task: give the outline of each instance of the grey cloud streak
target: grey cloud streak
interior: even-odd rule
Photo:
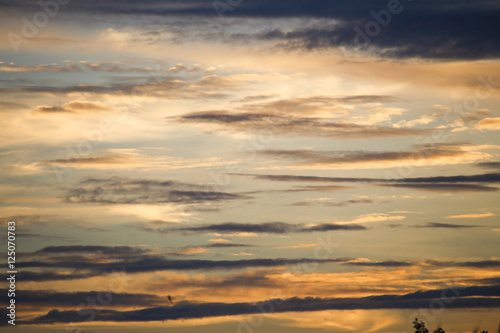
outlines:
[[[41,94],[68,95],[76,93],[85,93],[97,95],[97,96],[109,94],[118,95],[151,96],[170,99],[192,99],[221,98],[226,97],[227,90],[234,89],[240,86],[240,83],[229,77],[214,75],[199,76],[193,79],[187,79],[169,74],[167,75],[155,75],[155,78],[149,76],[138,78],[126,78],[126,81],[122,78],[101,85],[91,84],[82,84],[63,86],[31,85],[19,86],[6,86],[0,87],[0,94]],[[53,113],[68,112],[67,108],[54,106],[40,109],[38,112],[45,113]]]
[[[477,228],[482,227],[484,226],[472,225],[463,225],[457,224],[443,223],[434,222],[430,223],[427,223],[423,225],[417,225],[414,227],[419,228],[439,228],[456,229],[473,228]]]
[[[358,163],[381,162],[405,161],[411,158],[413,160],[430,160],[445,157],[458,157],[463,156],[468,153],[461,146],[454,144],[443,144],[430,146],[425,145],[421,146],[417,146],[415,150],[411,151],[324,151],[302,150],[263,150],[262,154],[284,160],[290,160],[295,161],[300,164],[325,164],[338,165]]]
[[[344,207],[352,204],[369,203],[373,203],[373,200],[369,199],[352,199],[350,200],[346,200],[338,202],[324,201],[303,201],[297,202],[292,204],[292,206],[307,206],[320,205],[332,207]]]
[[[232,173],[232,175],[246,176],[261,180],[288,182],[335,183],[363,183],[374,184],[378,186],[395,187],[411,188],[432,191],[471,191],[490,192],[497,191],[499,188],[489,185],[500,183],[500,173],[491,173],[471,175],[443,176],[390,179],[382,178],[365,178],[343,177],[326,177],[298,175],[267,175]],[[313,152],[310,154],[305,154],[306,157],[312,157],[318,153]],[[335,155],[331,157],[327,156],[326,159],[336,159]],[[296,151],[292,151],[286,154],[294,155]],[[298,155],[303,155],[302,151],[299,151]],[[376,157],[376,154],[371,154],[372,158]],[[354,157],[355,153],[350,156]]]
[[[355,231],[366,230],[366,227],[355,224],[345,225],[332,223],[326,224],[321,224],[313,226],[309,226],[304,224],[293,224],[281,222],[253,223],[241,223],[230,222],[226,223],[214,224],[170,229],[170,231],[184,231],[195,232],[199,231],[210,232],[227,233],[242,232],[263,233],[280,234],[305,232],[328,231],[338,230]]]
[[[232,175],[248,176],[257,179],[274,181],[293,182],[383,182],[388,180],[384,178],[365,178],[343,177],[328,177],[314,176],[292,175],[270,175],[252,174],[232,173]],[[500,182],[500,173],[489,173],[485,174],[470,175],[448,176],[421,177],[411,178],[390,179],[391,182],[416,183],[473,183],[477,182],[482,183],[496,183]]]
[[[132,179],[114,177],[107,179],[100,179],[92,178],[81,181],[79,187],[73,188],[68,190],[65,196],[66,201],[72,203],[89,203],[112,204],[164,204],[169,203],[190,204],[204,202],[215,202],[247,198],[245,195],[214,191],[207,191],[205,186],[196,184],[190,184],[173,181],[161,181],[141,179]]]
[[[277,135],[349,138],[392,137],[401,136],[420,135],[430,131],[426,129],[397,128],[384,126],[366,125],[349,122],[336,121],[332,118],[318,117],[302,117],[291,114],[276,113],[268,112],[248,112],[238,113],[221,110],[189,113],[175,118],[177,121],[185,123],[206,123],[215,124],[227,130],[258,132],[266,131]]]
[[[463,267],[481,269],[488,269],[500,267],[500,261],[496,260],[463,261],[443,260],[428,260],[420,263],[407,261],[389,260],[382,261],[342,257],[338,258],[324,259],[297,258],[293,259],[277,258],[265,258],[241,260],[220,260],[180,259],[169,259],[172,255],[168,253],[159,254],[149,249],[140,247],[79,245],[69,246],[50,246],[31,253],[20,253],[19,271],[19,278],[23,281],[32,281],[36,282],[49,281],[59,281],[81,279],[98,276],[103,276],[116,272],[122,272],[126,274],[166,271],[230,271],[246,269],[271,268],[276,268],[308,263],[315,263],[324,265],[339,264],[352,266],[390,268],[415,266],[434,267]],[[329,225],[311,226],[309,231],[330,231]],[[286,226],[279,226],[274,229],[275,233],[279,234],[286,230]],[[248,230],[240,227],[236,228],[233,226],[230,230]],[[239,247],[252,246],[245,244],[232,244]],[[5,273],[0,278],[6,278]],[[32,271],[33,267],[37,271]]]

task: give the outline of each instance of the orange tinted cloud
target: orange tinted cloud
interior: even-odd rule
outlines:
[[[452,219],[471,218],[478,218],[491,217],[496,215],[488,211],[488,213],[479,213],[463,214],[459,215],[447,216],[446,218]]]

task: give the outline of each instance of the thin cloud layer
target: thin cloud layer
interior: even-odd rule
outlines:
[[[246,104],[234,111],[217,110],[194,112],[170,118],[182,123],[209,124],[228,131],[268,133],[275,135],[350,138],[386,137],[420,135],[428,132],[430,130],[385,126],[381,124],[389,121],[393,115],[401,114],[404,109],[382,107],[369,109],[358,113],[352,111],[353,106],[394,101],[393,97],[382,95],[358,95],[342,97],[320,95],[314,96],[292,98],[260,103]]]
[[[257,113],[232,113],[225,111],[208,111],[204,112],[198,112],[184,115],[177,119],[182,122],[193,123],[210,123],[220,125],[229,130],[243,131],[247,132],[264,131],[279,135],[294,136],[308,136],[350,138],[389,137],[413,135],[419,135],[429,132],[428,130],[362,125],[354,123],[335,122],[327,118],[323,118],[299,117]]]
[[[245,174],[235,174],[233,175],[247,176],[262,180],[285,182],[338,183],[360,183],[375,184],[378,186],[408,188],[431,191],[456,192],[465,191],[494,192],[499,188],[484,184],[495,184],[500,182],[500,173],[488,173],[486,174],[450,176],[421,177],[411,178],[362,178],[340,177],[327,177],[294,175],[279,175]],[[313,153],[306,152],[307,157],[313,156],[318,153],[312,152]],[[295,152],[290,152],[290,156],[294,156]],[[328,156],[326,160],[336,158]]]
[[[483,226],[471,225],[466,225],[456,224],[444,223],[430,222],[432,223],[427,223],[424,225],[418,225],[415,227],[420,228],[440,228],[459,229],[476,228],[481,227]]]
[[[299,165],[305,165],[310,167],[325,166],[351,166],[370,167],[379,165],[385,167],[396,167],[411,160],[413,164],[420,165],[429,165],[450,164],[467,163],[484,158],[489,155],[479,152],[472,152],[454,144],[442,144],[444,145],[422,146],[413,151],[343,151],[323,151],[301,150],[263,150],[262,154],[282,160],[289,160],[294,161]]]
[[[282,234],[304,232],[329,231],[338,230],[366,230],[364,226],[354,224],[350,225],[342,225],[334,223],[317,225],[295,224],[280,222],[272,222],[256,224],[257,223],[240,223],[231,222],[227,223],[215,224],[189,227],[175,228],[173,230],[181,231],[198,232],[200,231],[205,232],[228,233],[242,232],[261,233]]]
[[[292,204],[294,206],[305,206],[322,205],[330,207],[343,207],[354,204],[367,203],[373,203],[373,200],[369,199],[353,199],[349,200],[346,200],[338,202],[334,202],[327,200],[304,201],[297,202]]]
[[[82,101],[76,100],[64,104],[60,106],[38,106],[34,112],[37,113],[89,113],[108,111],[110,111],[113,109],[108,106],[100,102],[86,101]]]
[[[204,202],[216,202],[247,198],[243,195],[214,191],[206,191],[207,186],[202,185],[182,183],[174,181],[161,181],[141,179],[130,179],[114,177],[107,179],[102,179],[92,178],[81,181],[80,186],[69,190],[64,197],[67,202],[74,203],[121,204],[167,204],[171,203],[186,204],[190,204]]]
[[[236,76],[223,76],[215,74],[199,74],[194,77],[181,77],[170,73],[160,74],[153,76],[149,76],[124,80],[119,78],[115,78],[109,82],[101,84],[83,83],[75,85],[60,86],[38,85],[20,85],[16,84],[0,87],[0,95],[6,96],[20,94],[64,96],[70,97],[76,94],[82,94],[86,96],[93,96],[97,99],[110,95],[117,96],[131,96],[156,97],[170,99],[194,99],[221,98],[226,96],[226,92],[241,87],[245,80]],[[82,102],[74,101],[62,106],[40,106],[36,109],[36,113],[65,113],[85,110],[90,111],[104,106],[95,102]]]

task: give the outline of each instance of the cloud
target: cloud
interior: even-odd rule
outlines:
[[[483,168],[494,169],[500,169],[500,162],[484,162],[480,163],[478,163],[475,165]]]
[[[226,239],[222,238],[217,238],[215,239],[211,239],[207,240],[210,242],[219,243],[231,243],[231,240]]]
[[[372,213],[370,214],[364,214],[357,217],[353,220],[349,221],[335,222],[342,225],[349,224],[367,223],[376,222],[392,221],[401,220],[405,219],[407,217],[400,215],[391,215],[383,213]]]
[[[290,248],[291,249],[299,248],[316,247],[320,245],[319,243],[312,243],[310,244],[300,244],[290,245],[274,247],[276,249]]]
[[[144,247],[116,246],[74,245],[66,246],[49,246],[34,252],[18,253],[23,258],[21,266],[24,268],[20,275],[24,281],[72,280],[110,274],[115,271],[122,271],[127,274],[162,271],[211,270],[224,270],[252,268],[280,267],[308,262],[315,263],[332,263],[343,262],[350,259],[342,258],[320,259],[296,258],[292,259],[276,258],[267,258],[247,260],[224,260],[218,261],[193,259],[175,260],[168,257],[189,254],[197,254],[207,252],[206,248],[231,247],[249,247],[253,245],[226,243],[216,243],[201,247],[185,247],[172,252],[159,253],[148,248]],[[30,271],[29,268],[37,268],[37,271]]]
[[[448,176],[423,177],[413,178],[407,178],[392,180],[395,181],[410,183],[496,183],[500,182],[500,173],[488,173],[486,174],[470,175]]]
[[[379,126],[360,124],[352,122],[335,121],[334,119],[325,117],[304,117],[293,115],[293,113],[261,112],[230,112],[222,110],[188,113],[173,119],[184,123],[213,124],[227,130],[246,132],[258,132],[271,133],[275,135],[324,137],[349,138],[392,137],[400,136],[419,135],[429,132],[425,129],[417,129],[399,128]]]
[[[466,282],[471,283],[483,285],[500,285],[500,277],[494,277],[492,278],[473,279],[471,279]]]
[[[413,127],[419,125],[433,123],[436,117],[435,115],[425,115],[421,117],[416,119],[410,120],[402,120],[398,122],[393,126],[397,127]]]
[[[246,34],[233,34],[234,39],[254,39],[273,42],[279,47],[288,50],[294,50],[311,51],[319,49],[333,49],[344,48],[353,53],[362,52],[388,58],[417,58],[442,60],[479,59],[490,59],[500,57],[500,49],[491,43],[493,37],[486,23],[498,26],[497,22],[493,23],[493,14],[472,15],[467,18],[482,28],[478,29],[486,35],[480,36],[455,22],[462,22],[467,16],[466,11],[457,15],[452,14],[448,21],[441,15],[430,16],[426,15],[420,17],[401,15],[405,16],[405,20],[393,20],[388,29],[381,31],[380,35],[371,38],[363,31],[364,25],[371,21],[376,23],[372,16],[366,15],[365,22],[357,21],[349,24],[343,23],[335,25],[328,24],[318,27],[299,27],[290,31],[284,31],[279,28],[260,33]],[[425,36],[431,34],[437,37],[432,40],[426,39]],[[486,44],[481,46],[473,38],[479,39]],[[445,26],[450,30],[444,33],[441,29]],[[356,27],[360,30],[361,34],[352,29]],[[468,47],[478,48],[472,51]],[[490,39],[485,40],[487,34]],[[467,45],[461,47],[457,44]],[[451,39],[449,34],[454,35]]]
[[[457,224],[439,223],[427,223],[424,225],[418,225],[414,227],[421,228],[444,228],[457,229],[472,228],[476,228],[481,227],[483,226],[471,225],[461,225]]]
[[[294,206],[305,206],[318,205],[322,205],[332,207],[343,207],[354,204],[367,203],[373,203],[373,200],[369,199],[353,199],[349,200],[346,200],[338,202],[333,202],[324,200],[318,201],[304,201],[298,202],[291,204]]]
[[[353,223],[352,225],[345,225],[338,223],[326,223],[328,224],[323,224],[315,225],[308,227],[306,227],[300,231],[304,232],[308,232],[327,231],[348,230],[366,230],[366,227],[359,225]]]
[[[473,175],[445,176],[406,178],[364,178],[342,177],[325,177],[297,175],[267,175],[232,173],[232,175],[247,176],[257,179],[264,180],[287,182],[310,182],[315,183],[319,182],[346,183],[373,183],[377,186],[394,187],[411,188],[420,190],[444,192],[468,192],[472,191],[487,192],[497,191],[498,188],[485,185],[483,184],[494,184],[500,182],[500,173],[492,173]],[[312,205],[307,202],[298,202],[297,205]]]
[[[500,130],[500,117],[495,117],[497,118],[485,118],[478,122],[475,126],[477,129],[486,130]]]
[[[150,251],[142,248],[127,246],[109,246],[77,245],[70,246],[51,246],[45,247],[33,253],[34,255],[38,255],[51,254],[51,255],[58,254],[75,253],[79,254],[84,253],[91,253],[94,255],[99,255],[109,257],[127,257],[139,255],[149,252]]]
[[[226,96],[228,90],[240,88],[243,84],[253,80],[242,76],[226,76],[214,74],[206,75],[195,75],[191,77],[183,78],[170,73],[153,77],[149,76],[145,78],[130,78],[126,80],[115,78],[111,82],[100,84],[82,84],[62,86],[34,85],[15,85],[0,87],[0,94],[19,94],[24,93],[33,95],[37,94],[68,95],[79,93],[88,96],[96,95],[96,98],[102,98],[102,95],[126,96],[142,96],[175,99],[221,98]],[[101,111],[105,106],[96,102],[80,101],[74,101],[62,106],[41,106],[35,111],[43,113],[57,113]]]
[[[427,184],[384,184],[380,186],[394,187],[407,188],[421,190],[436,192],[493,192],[498,190],[498,188],[483,185],[473,184],[448,184],[438,183],[434,184],[431,183]]]
[[[449,12],[450,1],[442,1],[431,3],[422,3],[400,4],[398,14],[391,15],[387,10],[387,3],[380,1],[371,2],[350,4],[330,3],[316,6],[312,9],[300,9],[301,16],[324,17],[336,19],[336,23],[325,22],[311,26],[300,26],[286,30],[279,28],[269,28],[263,31],[246,34],[234,34],[235,39],[254,39],[272,42],[279,47],[309,51],[318,49],[345,48],[352,52],[365,52],[384,57],[438,59],[478,59],[499,58],[500,48],[495,45],[492,27],[498,27],[499,23],[494,19],[500,9],[493,0],[474,5],[464,1],[454,2],[454,10]],[[385,20],[383,10],[391,17],[381,25],[376,20]],[[377,32],[373,36],[373,26],[378,27]],[[368,32],[367,27],[371,24],[372,31]],[[318,13],[321,7],[323,14]],[[287,11],[283,9],[283,17]],[[431,35],[436,37],[429,39]]]
[[[7,64],[4,62],[0,62],[0,72],[14,73],[35,72],[64,72],[79,71],[83,70],[79,67],[75,66],[68,63],[62,66],[54,64],[24,65],[18,65],[13,62]]]
[[[247,244],[229,243],[214,243],[210,244],[204,246],[206,247],[213,248],[227,248],[244,247],[254,247],[254,245]]]
[[[35,166],[51,166],[54,168],[62,168],[95,169],[105,170],[114,169],[127,169],[136,168],[149,171],[151,170],[182,169],[210,167],[225,165],[228,161],[215,157],[195,158],[185,158],[172,155],[157,154],[149,148],[139,149],[110,149],[98,152],[89,156],[47,160],[36,163]]]
[[[459,215],[447,216],[446,218],[451,219],[455,219],[472,218],[478,218],[491,217],[496,215],[490,212],[486,212],[488,213],[477,213],[463,214]]]
[[[18,103],[13,102],[9,102],[3,101],[4,102],[0,102],[0,112],[16,111],[18,110],[27,109],[30,108],[26,105]]]
[[[191,247],[187,247],[189,248],[184,248],[170,253],[173,254],[179,254],[183,255],[188,254],[196,254],[205,253],[209,251],[208,249],[203,248],[199,247],[193,248]]]
[[[38,106],[34,112],[39,113],[89,113],[110,111],[113,109],[101,102],[85,101],[74,100],[65,104],[61,106]]]
[[[32,282],[58,281],[69,281],[79,279],[84,279],[97,276],[102,275],[102,273],[94,272],[84,272],[86,273],[81,272],[79,273],[75,272],[71,273],[65,272],[64,273],[52,271],[40,272],[23,271],[19,273],[19,277],[23,279],[23,281]]]
[[[21,302],[26,305],[35,306],[39,308],[54,307],[54,306],[63,307],[73,307],[78,308],[82,301],[89,299],[95,299],[96,295],[99,295],[106,301],[112,297],[112,302],[109,302],[108,306],[117,307],[127,307],[131,304],[144,307],[164,305],[168,304],[168,300],[162,297],[150,294],[115,293],[117,292],[110,293],[99,291],[77,292],[60,292],[45,290],[20,290],[16,292],[16,301]]]
[[[171,230],[195,232],[214,232],[222,234],[241,232],[259,233],[282,234],[304,232],[329,231],[330,230],[365,230],[365,227],[357,225],[342,225],[334,223],[317,225],[293,224],[281,222],[253,223],[243,223],[229,222],[227,223],[213,224],[198,226],[193,226],[170,229]]]
[[[185,66],[181,64],[167,70],[162,70],[158,65],[154,70],[146,63],[142,66],[138,67],[131,63],[115,61],[64,61],[64,64],[60,65],[56,64],[20,65],[13,62],[7,64],[4,62],[0,62],[0,72],[16,73],[37,72],[51,72],[68,73],[91,72],[127,73],[132,73],[136,72],[141,73],[151,74],[175,72],[182,68],[188,71],[197,70],[195,69],[189,69]]]
[[[489,174],[470,175],[448,176],[423,177],[415,178],[410,178],[394,179],[388,184],[381,184],[381,186],[399,187],[430,191],[445,192],[489,192],[498,191],[497,187],[488,186],[483,184],[500,183],[500,173],[487,173]]]
[[[49,160],[41,162],[41,164],[70,166],[72,167],[79,166],[101,165],[114,164],[128,164],[135,161],[136,159],[135,157],[128,155],[107,155],[109,156],[89,157],[83,157],[75,158],[61,159]]]
[[[127,274],[168,271],[172,272],[195,271],[223,271],[264,268],[280,268],[308,263],[325,264],[345,264],[354,266],[405,267],[411,266],[434,267],[447,267],[492,268],[500,266],[500,262],[496,260],[457,261],[445,260],[430,260],[420,263],[392,260],[379,261],[360,258],[356,259],[343,257],[339,258],[318,259],[300,258],[261,258],[245,260],[227,260],[169,259],[174,256],[201,253],[198,249],[215,248],[220,246],[186,247],[180,251],[159,253],[145,247],[111,246],[77,245],[67,246],[49,246],[34,252],[26,253],[19,253],[19,266],[22,270],[19,276],[22,281],[42,282],[47,281],[67,281],[94,277],[105,276],[117,271]],[[323,225],[317,226],[305,226],[312,231],[318,231],[329,230]],[[284,246],[288,248],[309,247],[315,244],[300,244],[292,246]],[[235,244],[234,248],[238,247],[251,246],[246,244]],[[216,243],[229,245],[232,243]],[[345,225],[339,227],[354,227]],[[0,278],[6,278],[5,274]]]
[[[429,130],[423,129],[396,128],[392,126],[380,126],[376,124],[390,121],[392,116],[401,114],[405,109],[390,107],[379,107],[365,110],[366,105],[394,101],[394,97],[383,95],[356,95],[339,97],[324,95],[313,95],[311,96],[282,99],[268,102],[250,103],[237,107],[233,111],[221,110],[216,110],[193,112],[169,118],[183,123],[204,124],[209,124],[219,129],[242,132],[259,132],[270,133],[274,135],[332,137],[347,138],[386,137],[422,134]],[[363,110],[357,114],[355,110],[356,106],[360,106]]]
[[[170,307],[159,307],[145,308],[138,310],[119,311],[106,309],[97,312],[94,321],[121,322],[173,320],[238,315],[254,313],[260,308],[270,312],[271,307],[274,313],[303,311],[370,309],[415,309],[428,307],[431,301],[441,298],[451,291],[448,289],[440,289],[436,290],[419,291],[402,295],[385,295],[355,298],[331,298],[309,297],[303,298],[295,297],[287,299],[274,299],[256,303],[222,303],[218,302],[206,303],[200,303],[180,302]],[[446,305],[450,308],[494,308],[500,306],[500,301],[496,296],[500,296],[500,286],[459,287],[459,293],[454,301]],[[22,322],[22,324],[46,324],[62,322],[82,322],[87,319],[71,310],[63,311],[53,309],[46,314],[29,321]]]
[[[290,50],[311,51],[325,49],[346,49],[353,52],[365,52],[383,57],[463,60],[492,59],[500,57],[500,48],[495,41],[495,32],[500,30],[500,24],[497,19],[500,10],[495,0],[487,0],[478,2],[446,0],[431,2],[396,2],[393,15],[387,12],[388,2],[383,0],[364,1],[352,3],[338,2],[313,2],[302,0],[292,0],[285,3],[248,0],[238,5],[236,11],[232,5],[224,17],[233,24],[250,21],[254,28],[248,32],[232,32],[229,40],[247,45],[254,41],[267,42],[270,47],[278,47]],[[93,0],[66,6],[66,14],[76,13],[90,21],[98,14],[105,22],[107,15],[124,19],[129,15],[140,21],[151,22],[151,16],[157,16],[167,20],[173,18],[183,20],[181,25],[176,19],[169,28],[168,40],[173,42],[181,40],[228,41],[228,36],[220,31],[220,19],[211,3],[198,0],[183,4],[172,0],[164,1],[154,0],[145,5],[131,1],[117,2],[113,1],[104,3]],[[11,1],[2,3],[2,8],[31,13],[40,9],[35,0],[31,0],[18,4]],[[133,39],[149,43],[158,42],[158,35],[163,36],[163,30],[140,34],[136,32]],[[186,37],[186,20],[193,31]],[[282,21],[289,23],[284,29]]]
[[[265,180],[287,182],[328,182],[341,183],[345,182],[354,183],[358,182],[375,183],[389,182],[394,183],[400,182],[403,183],[500,183],[500,173],[492,173],[472,175],[444,176],[425,177],[389,179],[385,178],[365,178],[343,177],[327,177],[315,176],[293,175],[269,175],[255,174],[233,173],[231,175],[248,176],[256,179]]]
[[[299,165],[303,165],[310,168],[321,167],[356,167],[366,168],[381,167],[385,168],[394,167],[398,167],[405,163],[411,161],[413,165],[442,165],[468,163],[490,156],[484,153],[472,151],[456,144],[441,144],[443,145],[423,146],[418,146],[414,151],[386,151],[382,152],[376,151],[324,151],[302,150],[263,150],[261,154],[279,159],[292,161]]]
[[[69,240],[71,239],[70,237],[51,235],[47,235],[38,233],[22,232],[17,232],[15,237],[24,238],[31,238],[41,240],[39,239],[50,240]]]
[[[500,267],[500,260],[488,260],[468,261],[462,262],[454,261],[448,260],[450,261],[436,260],[427,260],[425,263],[432,266],[439,267],[457,267],[480,268],[484,268],[486,269]]]
[[[246,223],[241,223],[227,222],[229,223],[213,224],[198,226],[191,226],[174,229],[180,231],[199,231],[210,232],[225,233],[240,232],[277,233],[275,234],[288,233],[297,229],[296,225],[280,222],[271,222],[258,224]]]
[[[359,266],[374,267],[408,267],[413,266],[416,264],[415,263],[404,261],[392,261],[394,260],[386,261],[373,261],[361,259],[357,259],[359,260],[354,260],[343,263],[343,265]]]
[[[273,191],[284,192],[306,192],[310,191],[321,192],[335,191],[339,190],[350,189],[354,187],[347,186],[331,185],[327,185],[325,186],[295,186],[294,188],[282,190],[275,190]]]
[[[344,262],[349,259],[344,258],[330,259],[320,259],[298,258],[291,259],[275,258],[265,258],[241,260],[223,260],[219,261],[194,259],[174,260],[165,258],[159,255],[147,254],[137,257],[131,257],[130,260],[108,260],[98,261],[77,256],[71,257],[63,256],[59,258],[52,257],[51,260],[37,261],[25,261],[18,267],[23,267],[25,272],[23,280],[40,281],[44,279],[64,280],[63,276],[67,276],[66,280],[81,278],[85,278],[109,274],[115,271],[120,271],[124,270],[128,274],[164,271],[185,271],[208,270],[227,270],[253,268],[280,267],[305,263],[314,263],[323,264]],[[51,268],[73,270],[73,272],[60,273],[52,271],[42,272],[29,272],[26,268],[35,268],[46,269]]]
[[[387,181],[383,178],[361,178],[339,177],[327,177],[315,176],[293,175],[272,175],[252,174],[232,173],[232,175],[247,176],[262,180],[278,181],[287,182],[374,182]]]
[[[279,97],[279,95],[277,94],[263,94],[259,95],[253,95],[247,96],[236,101],[245,103],[250,102],[254,102],[256,101],[269,99]]]
[[[202,185],[182,183],[174,181],[161,181],[141,179],[130,179],[115,177],[107,179],[101,179],[91,178],[81,181],[79,187],[68,190],[65,196],[66,201],[72,203],[122,204],[166,204],[170,203],[189,204],[204,202],[216,202],[247,198],[242,195],[208,190]]]
[[[316,95],[288,98],[266,102],[245,104],[238,109],[246,112],[260,114],[264,115],[277,113],[282,114],[313,115],[327,115],[336,117],[348,114],[352,109],[354,105],[379,104],[385,102],[393,102],[397,99],[388,95],[354,95],[346,96]],[[366,112],[368,117],[382,115],[383,117],[402,113],[405,109],[397,108],[389,108],[373,108]]]
[[[251,256],[255,255],[252,253],[244,252],[241,252],[237,253],[231,253],[231,255],[238,256]]]

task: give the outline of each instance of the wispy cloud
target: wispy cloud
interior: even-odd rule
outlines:
[[[277,135],[350,138],[387,137],[424,134],[429,130],[423,129],[396,128],[391,126],[382,126],[377,124],[389,121],[392,115],[401,114],[401,108],[374,108],[360,115],[350,114],[350,104],[377,102],[390,100],[389,96],[354,96],[342,97],[320,96],[311,96],[309,97],[297,98],[257,104],[248,104],[235,111],[217,110],[194,112],[171,118],[179,122],[199,124],[210,124],[229,131],[252,132],[265,130]]]
[[[393,179],[379,178],[364,178],[342,177],[328,177],[295,175],[270,175],[248,174],[233,174],[235,175],[252,177],[256,179],[273,181],[288,182],[310,182],[315,183],[319,182],[334,183],[363,183],[374,184],[378,186],[395,187],[410,188],[429,191],[452,192],[476,191],[487,192],[497,191],[499,188],[486,185],[484,184],[495,184],[500,182],[500,173],[488,173],[486,174],[470,175],[448,176],[421,177],[411,178],[397,178]]]
[[[170,253],[174,254],[198,254],[205,253],[209,251],[208,249],[198,247],[194,248],[188,247],[189,248],[185,248],[177,250],[173,252]]]
[[[461,219],[474,218],[478,218],[491,217],[496,215],[490,212],[486,212],[488,213],[475,213],[456,215],[448,216],[445,218],[452,219]]]
[[[172,231],[209,232],[214,232],[223,234],[239,232],[260,233],[281,234],[305,232],[310,232],[334,230],[365,230],[365,227],[354,224],[357,222],[351,221],[352,225],[343,225],[340,223],[331,223],[315,225],[313,224],[293,224],[281,222],[253,223],[240,223],[232,222],[216,224],[212,224],[199,226],[193,226],[169,229],[165,229],[164,232]]]
[[[142,179],[130,179],[114,177],[107,179],[90,178],[80,182],[80,186],[69,190],[64,197],[66,201],[72,203],[122,204],[164,204],[173,203],[188,204],[204,202],[215,202],[247,198],[244,195],[207,190],[204,185],[183,183],[174,181],[162,181]]]
[[[500,117],[496,117],[498,118],[485,118],[479,121],[475,126],[477,129],[484,130],[500,130]]]
[[[432,223],[427,223],[423,225],[418,225],[414,227],[421,228],[442,228],[459,229],[476,228],[481,227],[483,226],[471,225],[463,225],[457,224],[441,223],[434,222]]]
[[[365,199],[354,199],[346,200],[338,202],[333,202],[329,200],[312,200],[296,202],[291,205],[295,206],[307,206],[320,205],[332,207],[343,207],[354,204],[367,203],[373,203],[373,200],[364,198]]]
[[[406,219],[406,217],[402,215],[391,215],[383,213],[373,213],[369,214],[365,214],[361,215],[354,219],[350,221],[347,221],[335,222],[342,225],[349,224],[369,223],[374,222],[394,221]]]
[[[74,100],[63,105],[55,106],[38,106],[35,111],[37,113],[92,113],[97,112],[112,111],[113,109],[107,105],[101,102],[88,101],[84,101]]]
[[[498,190],[498,188],[484,185],[476,184],[455,184],[451,183],[447,184],[441,184],[424,183],[420,184],[387,184],[382,186],[392,187],[396,187],[428,191],[437,192],[493,192]]]
[[[477,163],[476,165],[483,168],[494,169],[500,169],[500,162],[480,162],[482,163]]]
[[[439,165],[469,163],[489,157],[489,154],[478,151],[472,151],[456,144],[441,144],[443,145],[423,146],[417,147],[417,149],[412,151],[335,151],[291,150],[263,150],[262,154],[282,160],[292,161],[301,166],[306,166],[310,168],[325,167],[351,167],[366,168],[381,167],[386,168],[393,167],[397,167],[406,162],[410,159],[414,165]]]
[[[286,248],[293,249],[300,248],[315,247],[321,245],[318,243],[313,243],[309,244],[298,244],[292,245],[278,246],[273,248],[280,249],[288,249]]]
[[[238,76],[226,76],[214,74],[209,74],[205,75],[201,74],[191,77],[183,78],[171,73],[159,76],[154,79],[150,77],[124,80],[116,79],[106,83],[100,84],[85,83],[74,85],[60,86],[38,85],[13,85],[0,87],[0,94],[11,94],[28,93],[34,95],[45,95],[66,96],[70,97],[76,94],[82,94],[89,97],[102,98],[103,95],[157,97],[171,99],[220,98],[226,96],[228,90],[232,90],[241,87],[248,80]],[[71,102],[63,106],[41,106],[36,110],[39,112],[56,114],[57,113],[86,109],[88,111],[92,106],[95,111],[98,104],[80,103]]]

